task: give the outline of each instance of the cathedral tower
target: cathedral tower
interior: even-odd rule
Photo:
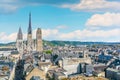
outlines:
[[[32,51],[32,33],[31,20],[31,13],[29,13],[29,24],[27,37],[27,49],[29,52]]]
[[[22,31],[20,26],[17,36],[16,47],[19,53],[23,53],[23,36]]]
[[[42,40],[42,32],[40,28],[38,28],[36,34],[36,49],[38,52],[42,52],[43,51]]]

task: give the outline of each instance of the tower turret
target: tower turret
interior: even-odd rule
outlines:
[[[17,36],[16,45],[17,51],[18,49],[18,52],[22,54],[23,52],[23,36],[22,31],[20,26]]]
[[[17,36],[17,40],[23,40],[23,36],[22,31],[20,26]]]

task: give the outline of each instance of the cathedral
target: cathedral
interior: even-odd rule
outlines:
[[[42,42],[42,32],[40,28],[37,29],[36,34],[36,39],[33,39],[32,36],[32,31],[31,18],[31,13],[29,13],[29,23],[27,36],[27,40],[25,42],[23,38],[23,34],[20,26],[17,36],[16,45],[16,49],[17,47],[18,52],[22,54],[25,49],[28,53],[31,53],[33,51],[42,52],[43,51]]]

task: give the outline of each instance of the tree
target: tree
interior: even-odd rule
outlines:
[[[45,50],[44,53],[48,54],[52,54],[52,50]]]

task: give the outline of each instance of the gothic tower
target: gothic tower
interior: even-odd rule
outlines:
[[[36,34],[36,49],[38,52],[42,52],[43,51],[42,40],[42,32],[40,28],[38,28]]]
[[[23,36],[22,31],[20,26],[17,36],[16,47],[19,53],[23,53]]]
[[[31,13],[29,13],[29,24],[27,37],[27,48],[28,52],[32,51],[32,33],[31,20]]]

